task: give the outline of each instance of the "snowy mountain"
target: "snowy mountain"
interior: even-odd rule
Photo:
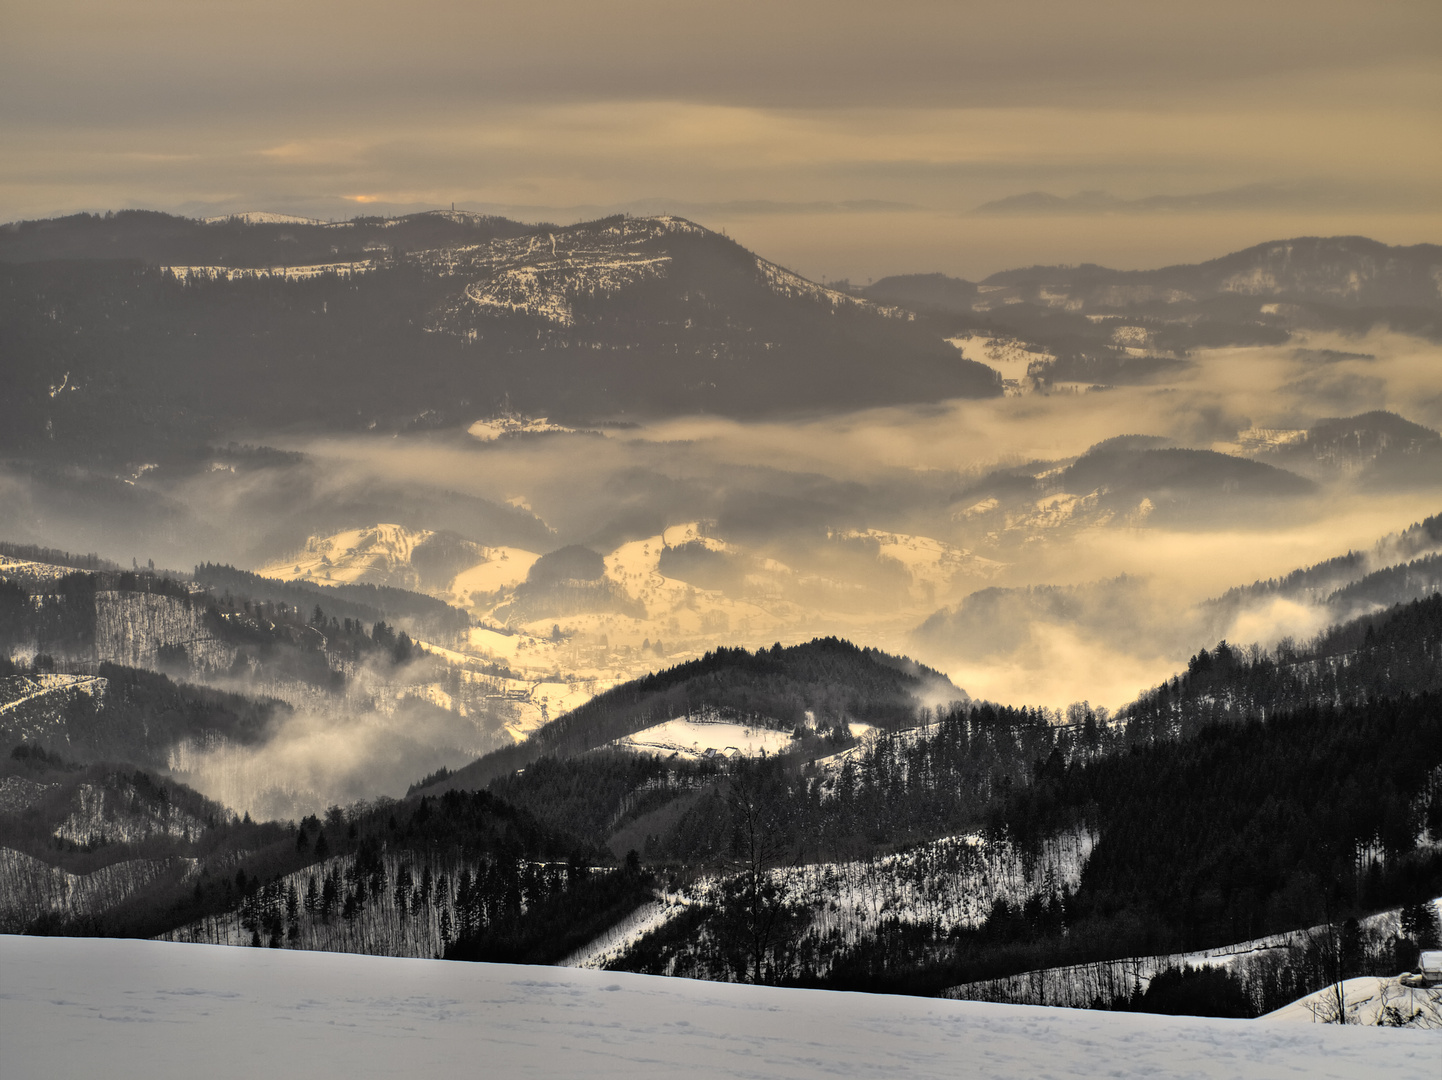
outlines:
[[[902,302],[989,311],[1009,303],[1026,302],[1073,312],[1117,311],[1144,305],[1162,307],[1232,296],[1255,297],[1260,301],[1387,307],[1442,307],[1442,248],[1428,243],[1396,248],[1360,237],[1306,237],[1265,243],[1202,263],[1136,271],[1117,271],[1087,263],[1079,266],[1039,266],[998,272],[975,285],[933,274],[883,278],[864,290],[865,294]]]
[[[0,231],[0,297],[15,364],[5,417],[5,445],[13,450],[72,448],[153,461],[196,455],[236,426],[398,431],[464,427],[512,408],[565,423],[706,412],[746,416],[995,395],[995,373],[962,357],[904,312],[817,285],[684,218],[616,218],[560,228],[435,213],[332,225],[192,221],[138,213],[23,223]],[[134,355],[120,379],[117,357]]]
[[[1122,272],[1094,265],[1029,267],[999,272],[978,283],[932,274],[891,275],[857,291],[858,295],[921,312],[971,358],[984,359],[991,342],[1015,341],[1030,348],[1032,371],[1003,372],[1024,388],[1068,383],[1113,385],[1155,382],[1177,373],[1196,350],[1233,346],[1281,345],[1298,335],[1325,329],[1355,335],[1379,324],[1437,339],[1442,308],[1442,247],[1425,244],[1396,248],[1360,237],[1296,238],[1266,243],[1199,264]],[[1304,349],[1297,354],[1319,368],[1350,357],[1345,351]]]
[[[929,274],[863,289],[814,283],[689,220],[620,216],[561,228],[442,213],[331,224],[255,214],[199,223],[152,214],[84,217],[0,229],[0,333],[13,369],[0,409],[0,500],[8,513],[0,579],[0,928],[308,950],[582,965],[714,980],[1255,1017],[1348,978],[1368,978],[1379,1018],[1393,979],[1442,933],[1422,908],[1442,888],[1441,535],[1431,517],[1360,552],[1341,548],[1423,516],[1440,459],[1426,338],[1436,334],[1435,250],[1336,240],[1273,243],[1200,266],[1122,276],[1095,267],[1031,268],[973,284]],[[1224,588],[1332,554],[1339,557],[1208,600]],[[86,543],[124,565],[37,546]]]

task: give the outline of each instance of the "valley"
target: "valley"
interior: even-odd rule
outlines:
[[[0,41],[0,1000],[0,1080],[85,1076],[604,1077],[1363,1078],[1434,1076],[1442,1030],[1442,198],[1442,7],[1435,3],[760,3],[313,0],[277,6],[54,0],[6,7]]]
[[[0,917],[4,930],[421,959],[586,967],[694,979],[1145,1012],[1261,1018],[1360,979],[1355,1016],[1435,1027],[1436,991],[1402,992],[1395,979],[1442,939],[1442,745],[1439,741],[1442,451],[1434,251],[1341,240],[1273,242],[1197,266],[1130,272],[1043,266],[971,283],[930,274],[819,286],[681,217],[618,217],[560,227],[440,212],[345,223],[123,215],[30,223],[0,234],[4,333],[21,344],[0,472]]]

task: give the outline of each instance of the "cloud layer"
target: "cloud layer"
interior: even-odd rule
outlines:
[[[1297,193],[1264,214],[1305,219],[1235,225],[1241,245],[1286,233],[1355,231],[1413,241],[1442,236],[1437,196],[1441,18],[1434,4],[1049,4],[758,4],[421,3],[401,16],[390,4],[167,3],[63,2],[11,12],[0,52],[1,219],[131,205],[171,209],[275,209],[337,217],[368,209],[465,204],[559,218],[572,206],[608,207],[650,198],[720,206],[703,221],[736,229],[765,252],[812,274],[875,276],[904,269],[989,272],[1032,256],[1056,262],[1081,249],[1082,225],[1049,223],[1006,255],[982,227],[944,221],[983,202],[1041,188],[1064,196],[1097,188],[1123,199],[1194,194],[1267,182]],[[828,250],[815,239],[837,226],[806,215],[726,211],[723,205],[756,200],[803,203],[873,200],[917,204],[944,216],[922,225],[893,216],[861,227],[847,250]],[[1189,256],[1201,227],[1190,220],[1140,231],[1092,256],[1134,266]],[[1317,184],[1348,193],[1341,206],[1316,206]],[[911,265],[898,264],[894,231],[911,250]],[[955,254],[970,244],[990,248],[982,259]],[[917,242],[940,227],[947,245]]]

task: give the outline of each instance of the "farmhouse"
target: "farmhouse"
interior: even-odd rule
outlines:
[[[1404,985],[1416,987],[1427,987],[1442,986],[1442,950],[1437,951],[1424,951],[1420,955],[1416,972],[1404,975],[1401,980]]]

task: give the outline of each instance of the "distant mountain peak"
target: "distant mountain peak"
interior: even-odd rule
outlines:
[[[1069,197],[1064,197],[1041,191],[1031,191],[987,202],[975,208],[972,213],[982,214],[1071,213],[1090,213],[1108,210],[1130,205],[1103,191],[1085,191]]]
[[[776,296],[818,302],[835,310],[850,309],[908,321],[914,317],[909,311],[881,305],[816,283],[740,247],[724,236],[679,216],[665,214],[643,217],[619,215],[564,227],[540,228],[526,236],[493,239],[484,244],[412,253],[411,259],[425,267],[474,278],[463,290],[466,304],[449,307],[439,326],[470,325],[466,315],[525,315],[568,329],[577,323],[576,303],[613,295],[651,280],[670,277],[677,255],[669,241],[678,238],[714,245],[717,249],[728,248],[752,261],[757,284]]]
[[[1355,200],[1355,193],[1316,183],[1290,184],[1256,183],[1212,191],[1178,195],[1162,194],[1126,199],[1098,190],[1081,191],[1069,197],[1041,191],[1032,191],[993,200],[976,207],[972,212],[986,215],[1023,214],[1187,213],[1261,210],[1344,204]]]

